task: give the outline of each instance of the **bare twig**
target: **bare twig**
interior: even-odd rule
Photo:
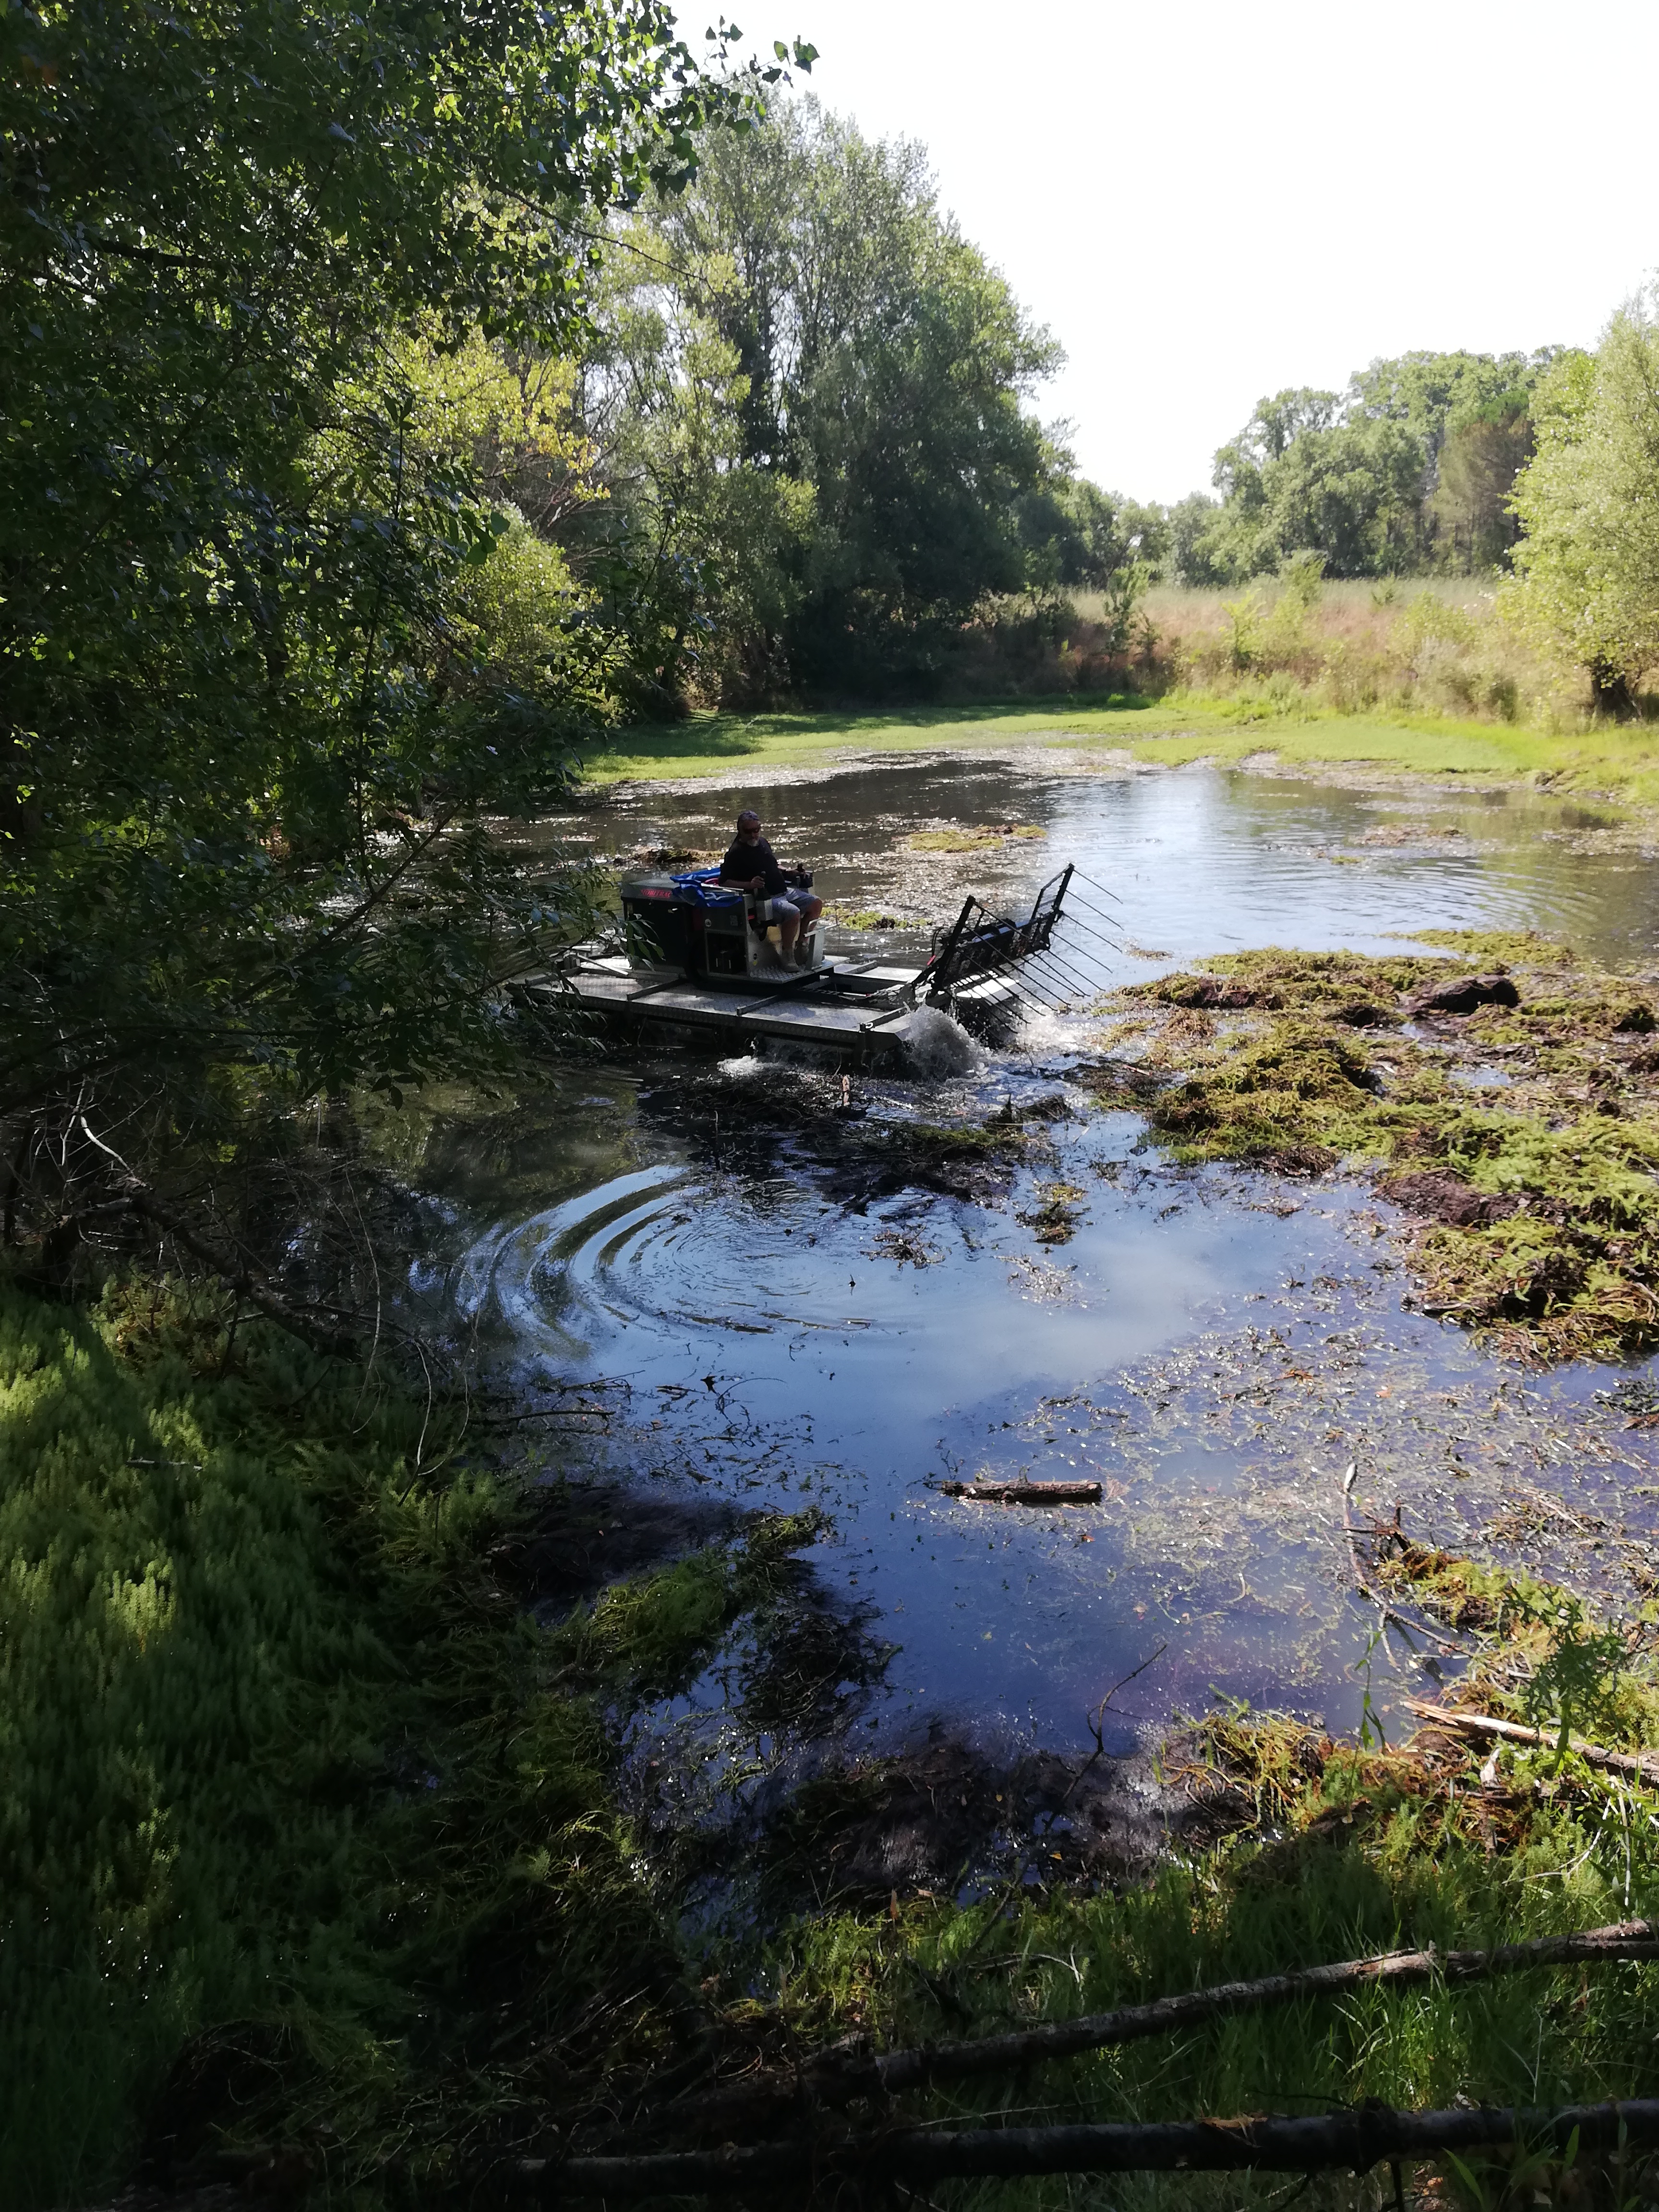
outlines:
[[[1344,1526],[1353,1576],[1362,1594],[1376,1607],[1381,1616],[1408,1636],[1415,1634],[1437,1644],[1444,1651],[1457,1657],[1468,1657],[1468,1647],[1421,1623],[1411,1620],[1392,1606],[1367,1578],[1358,1554],[1357,1535],[1349,1513],[1349,1499],[1357,1469],[1357,1462],[1351,1462],[1346,1473],[1343,1486]]]
[[[1575,2134],[1583,2151],[1659,2142],[1659,2099],[1557,2108],[1468,2108],[1412,2112],[1374,2102],[1329,2114],[951,2130],[918,2128],[705,2151],[524,2161],[510,2178],[521,2193],[550,2199],[735,2194],[842,2175],[922,2183],[951,2176],[1005,2177],[1047,2173],[1256,2169],[1297,2173],[1338,2168],[1364,2172],[1382,2160],[1416,2160],[1516,2145],[1565,2147]]]
[[[1464,1735],[1553,1748],[1559,1740],[1555,1731],[1542,1731],[1492,1716],[1455,1711],[1426,1701],[1402,1698],[1401,1702],[1415,1715]],[[1569,1748],[1591,1765],[1632,1776],[1651,1784],[1659,1784],[1659,1753],[1627,1753],[1608,1750],[1573,1734],[1569,1738]]]
[[[250,1263],[204,1237],[182,1214],[158,1197],[140,1178],[130,1175],[123,1180],[122,1196],[125,1206],[166,1231],[220,1278],[233,1292],[270,1319],[320,1352],[350,1360],[360,1356],[356,1340],[273,1289],[266,1278]]]

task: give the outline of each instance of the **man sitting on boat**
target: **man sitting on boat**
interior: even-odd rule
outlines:
[[[755,893],[755,918],[763,924],[775,923],[779,929],[782,957],[786,965],[793,960],[797,939],[804,926],[815,921],[823,912],[823,904],[806,886],[809,878],[792,887],[763,832],[762,818],[752,810],[744,810],[737,818],[735,840],[723,858],[719,881]]]

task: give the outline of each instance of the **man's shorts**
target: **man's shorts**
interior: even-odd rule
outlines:
[[[791,916],[799,915],[811,901],[814,895],[810,890],[789,890],[781,896],[769,899],[756,898],[753,909],[757,919],[769,923],[781,921]]]

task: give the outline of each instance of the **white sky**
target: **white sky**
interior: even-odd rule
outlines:
[[[1291,385],[1338,388],[1368,360],[1416,349],[1527,349],[1548,343],[1591,343],[1611,312],[1659,264],[1659,207],[1650,109],[1659,54],[1659,9],[1651,1],[1397,0],[1384,7],[1340,0],[1034,1],[1001,8],[959,0],[753,0],[738,16],[750,42],[801,34],[821,49],[809,85],[872,137],[912,136],[929,149],[944,203],[1066,348],[1069,364],[1041,399],[1043,416],[1071,417],[1080,466],[1109,489],[1166,501],[1209,484],[1211,453],[1247,420],[1259,396]]]

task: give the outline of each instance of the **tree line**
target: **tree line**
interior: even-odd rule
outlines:
[[[1167,566],[1176,580],[1194,585],[1234,585],[1276,572],[1296,554],[1317,554],[1330,577],[1488,572],[1507,566],[1520,529],[1510,500],[1516,478],[1534,448],[1534,398],[1564,350],[1549,347],[1530,354],[1414,353],[1375,362],[1352,377],[1345,393],[1301,387],[1263,398],[1241,431],[1216,453],[1213,480],[1218,499],[1197,493],[1168,511]]]

